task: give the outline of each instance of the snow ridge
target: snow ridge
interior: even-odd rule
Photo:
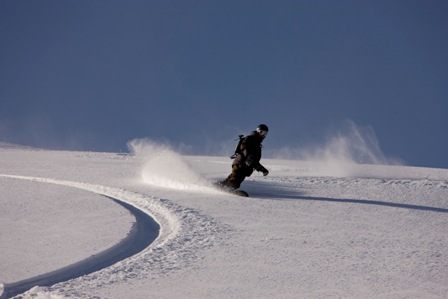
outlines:
[[[139,278],[143,279],[155,275],[165,275],[170,271],[184,267],[197,258],[196,253],[199,249],[209,248],[221,237],[226,233],[232,230],[230,227],[221,225],[212,218],[201,214],[194,209],[182,207],[166,199],[162,199],[122,189],[93,184],[44,178],[0,174],[0,177],[33,181],[61,185],[89,191],[102,195],[114,198],[132,205],[151,216],[160,226],[160,233],[158,238],[146,249],[131,257],[99,271],[68,281],[60,283],[45,289],[53,294],[62,292],[78,298],[90,298],[85,292],[89,287],[96,289],[100,287],[112,284],[118,280],[123,280]],[[83,290],[77,289],[83,284]],[[42,293],[41,288],[38,293]]]

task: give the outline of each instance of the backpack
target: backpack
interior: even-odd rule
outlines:
[[[242,153],[241,150],[241,146],[243,142],[243,141],[247,138],[243,136],[245,135],[239,135],[237,139],[234,140],[237,141],[238,139],[238,143],[235,150],[234,154],[231,156],[230,157],[231,159],[235,159],[238,155]]]

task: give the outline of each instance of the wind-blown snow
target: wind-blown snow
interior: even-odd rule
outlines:
[[[448,298],[448,234],[448,170],[350,163],[350,172],[337,175],[331,171],[325,174],[325,161],[263,160],[264,165],[271,171],[266,178],[256,173],[243,184],[243,189],[251,193],[251,198],[243,198],[212,190],[209,181],[225,177],[229,173],[231,162],[228,158],[181,156],[168,149],[144,141],[133,141],[133,154],[40,151],[12,148],[0,149],[2,194],[10,195],[0,197],[0,204],[5,207],[14,203],[12,193],[20,186],[32,192],[31,185],[40,185],[33,201],[40,203],[42,209],[57,209],[68,216],[70,212],[45,199],[46,188],[57,188],[62,196],[92,195],[89,200],[96,202],[98,211],[85,204],[72,207],[77,213],[90,212],[104,218],[117,216],[117,209],[100,210],[110,205],[101,195],[107,195],[127,202],[151,215],[161,226],[161,236],[144,251],[103,270],[46,288],[36,287],[20,297],[29,298],[146,298]],[[47,236],[27,234],[28,259],[34,258],[45,264],[45,256],[32,254]],[[0,233],[0,251],[9,250],[8,255],[26,275],[28,265],[19,263],[24,256],[14,255],[14,248]],[[114,230],[117,241],[124,237],[123,228],[130,228],[128,217],[118,217],[115,227],[102,227],[104,231]],[[83,241],[88,229],[81,231],[64,223],[58,223],[74,238]],[[3,283],[13,283],[12,268],[0,264]],[[8,232],[19,222],[2,221],[0,232]],[[36,229],[45,219],[33,219]],[[66,250],[67,260],[75,253]],[[94,248],[87,243],[86,248],[94,253]],[[90,219],[86,226],[98,223]]]
[[[396,158],[388,157],[381,151],[380,144],[372,127],[363,127],[356,125],[352,120],[346,120],[338,128],[336,132],[332,132],[323,142],[313,145],[309,145],[295,149],[287,148],[276,150],[273,156],[278,159],[296,159],[311,162],[313,171],[313,175],[330,176],[352,176],[357,174],[359,164],[378,165],[402,165],[403,163],[400,159]]]

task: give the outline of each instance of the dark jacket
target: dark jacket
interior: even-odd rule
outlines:
[[[242,143],[240,147],[240,152],[234,160],[232,165],[237,165],[246,168],[246,176],[250,176],[254,170],[261,171],[261,172],[266,171],[265,167],[260,164],[260,160],[262,155],[262,146],[261,144],[263,140],[257,132],[253,131],[250,135],[246,136]]]

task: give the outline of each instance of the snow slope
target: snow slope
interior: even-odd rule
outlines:
[[[48,287],[35,287],[19,298],[319,298],[448,298],[448,170],[395,166],[361,165],[333,160],[320,161],[264,160],[264,165],[271,171],[268,177],[255,174],[242,185],[252,195],[249,199],[218,192],[209,186],[208,181],[225,177],[229,172],[231,162],[228,158],[181,156],[162,146],[138,143],[132,145],[135,155],[111,153],[49,151],[6,147],[0,148],[0,282],[6,284],[57,269],[107,249],[125,238],[135,220],[130,213],[104,196],[109,196],[131,204],[152,216],[162,226],[158,239],[140,253],[94,273]]]

